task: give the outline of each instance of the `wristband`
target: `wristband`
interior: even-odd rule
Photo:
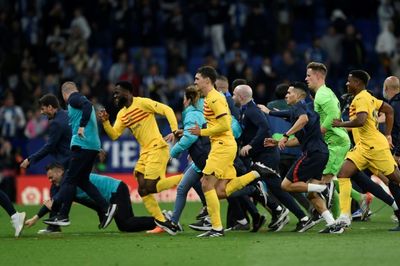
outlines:
[[[288,135],[285,133],[284,132],[283,137],[285,137],[289,139],[289,135]]]

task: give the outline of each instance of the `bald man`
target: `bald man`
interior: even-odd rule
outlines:
[[[62,84],[61,90],[64,101],[67,103],[69,120],[72,130],[72,134],[70,146],[71,150],[71,154],[69,166],[59,191],[53,202],[52,210],[59,213],[44,221],[45,224],[51,225],[66,226],[70,225],[69,214],[73,199],[76,193],[77,187],[81,188],[94,202],[103,213],[104,215],[99,228],[106,228],[112,220],[116,210],[116,204],[108,204],[97,188],[89,181],[89,176],[96,158],[101,148],[101,145],[98,131],[97,120],[94,108],[91,102],[84,96],[80,94],[75,83],[69,81]]]
[[[395,76],[390,76],[385,79],[383,86],[383,92],[384,98],[388,100],[388,102],[392,107],[394,111],[394,120],[392,132],[393,153],[395,158],[396,162],[399,163],[400,155],[400,140],[399,136],[400,132],[400,83],[399,79]]]
[[[301,232],[305,231],[312,227],[312,222],[297,204],[289,193],[282,190],[281,185],[282,180],[279,175],[279,168],[280,154],[277,147],[264,147],[263,143],[265,138],[271,138],[272,136],[269,123],[263,112],[256,105],[252,97],[253,93],[251,87],[247,85],[240,85],[234,88],[233,99],[237,105],[241,106],[241,116],[240,120],[243,130],[239,143],[239,154],[243,157],[249,157],[254,162],[259,161],[271,169],[271,173],[262,179],[267,183],[267,186],[277,199],[286,207],[295,214],[299,221],[295,230]],[[284,208],[284,215],[281,215],[281,220],[274,222],[269,225],[271,231],[279,231],[283,226],[289,222],[288,211]]]

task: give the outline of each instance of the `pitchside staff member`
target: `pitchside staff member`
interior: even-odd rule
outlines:
[[[114,219],[119,230],[125,232],[136,232],[153,229],[156,225],[155,225],[153,217],[135,217],[132,209],[129,191],[127,185],[123,182],[119,180],[106,176],[99,175],[92,173],[90,175],[90,180],[106,200],[108,204],[117,204],[117,210]],[[57,194],[64,173],[64,169],[62,165],[57,163],[52,163],[46,167],[47,172],[47,176],[52,184],[51,190],[55,192],[55,198]],[[74,201],[94,210],[98,213],[100,223],[103,216],[102,212],[92,199],[84,192],[78,188],[74,197]],[[48,200],[42,207],[37,214],[30,219],[25,223],[29,228],[33,225],[51,209],[52,200]]]

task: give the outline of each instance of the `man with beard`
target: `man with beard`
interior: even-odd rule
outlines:
[[[89,179],[99,191],[108,203],[115,203],[118,207],[114,219],[118,229],[123,232],[137,232],[145,230],[152,229],[156,226],[153,217],[138,217],[134,215],[132,208],[128,186],[120,180],[115,179],[109,176],[99,175],[94,173],[90,173]],[[56,192],[52,195],[52,199],[56,197],[64,176],[64,167],[58,163],[52,163],[46,166],[46,174],[51,184],[51,190]],[[102,214],[101,211],[87,194],[78,188],[74,197],[74,201],[83,205],[97,212],[101,223]],[[38,220],[51,210],[53,200],[48,200],[44,204],[36,215],[26,221],[25,224],[29,227],[33,226]]]
[[[20,165],[21,168],[27,168],[31,165],[37,163],[50,154],[55,160],[63,165],[64,169],[67,169],[70,160],[71,152],[70,148],[71,136],[71,128],[69,124],[68,112],[62,109],[56,96],[50,93],[43,95],[39,100],[39,103],[41,114],[47,116],[49,121],[48,136],[46,144],[39,150],[25,159]],[[39,230],[38,234],[44,234],[60,232],[59,226],[50,225],[45,229]],[[50,196],[54,197],[54,190],[50,190]],[[57,213],[51,212],[49,217],[53,217]]]
[[[47,116],[48,120],[49,120],[48,139],[45,145],[38,151],[27,158],[21,163],[20,167],[26,168],[30,165],[38,162],[48,155],[53,156],[56,161],[63,164],[64,168],[68,167],[71,151],[69,147],[71,139],[71,129],[68,123],[68,112],[62,109],[56,96],[50,93],[44,95],[39,99],[39,103],[41,114]]]
[[[132,93],[133,89],[132,84],[124,80],[116,83],[113,96],[115,105],[120,109],[117,115],[114,125],[110,124],[108,113],[104,110],[100,111],[98,115],[103,124],[104,130],[111,139],[115,140],[119,138],[126,128],[130,129],[140,146],[140,154],[134,170],[134,174],[138,182],[138,191],[148,212],[155,218],[156,222],[165,222],[166,220],[154,196],[154,194],[175,186],[180,182],[182,175],[172,176],[166,179],[165,174],[167,165],[169,158],[169,147],[166,141],[174,141],[175,137],[174,134],[178,129],[178,124],[173,109],[166,105],[148,98],[134,97]],[[163,139],[155,119],[156,113],[166,117],[169,123],[172,132]],[[151,233],[157,233],[162,232],[162,228],[157,228]]]

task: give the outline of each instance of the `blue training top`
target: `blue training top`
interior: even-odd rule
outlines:
[[[71,94],[68,100],[68,111],[69,119],[72,130],[72,137],[70,146],[78,146],[84,149],[91,150],[95,150],[99,151],[101,148],[101,144],[98,131],[97,120],[94,108],[90,101],[86,97],[81,95],[77,91],[76,93]],[[82,138],[77,135],[79,127],[85,127],[84,136],[86,137]]]
[[[117,192],[118,187],[122,181],[113,178],[108,176],[99,175],[97,174],[91,173],[89,177],[91,183],[99,190],[100,194],[104,197],[107,202],[108,203],[109,203],[113,193]],[[78,187],[77,188],[75,199],[81,201],[88,202],[86,201],[93,202],[93,200],[82,190]]]

